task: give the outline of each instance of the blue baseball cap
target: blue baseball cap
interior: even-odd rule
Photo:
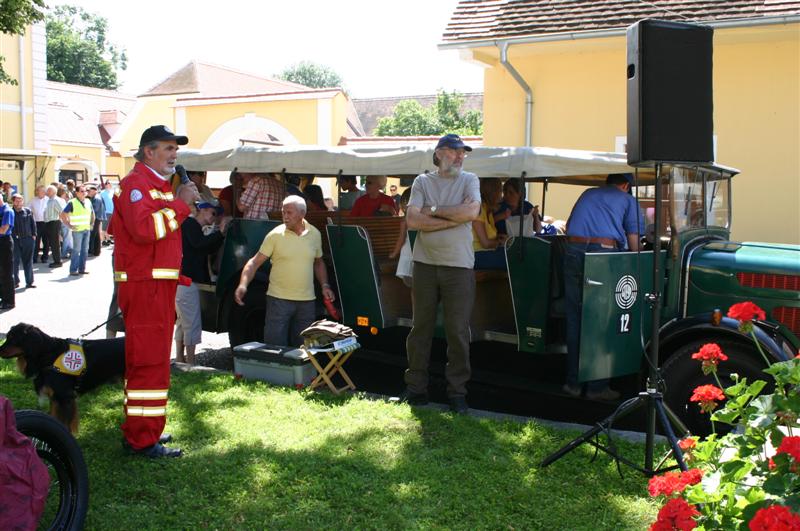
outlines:
[[[440,138],[437,144],[436,149],[442,148],[444,147],[454,149],[463,149],[466,151],[472,151],[472,148],[464,144],[460,136],[455,134],[447,134]]]
[[[218,204],[206,201],[196,203],[196,207],[198,210],[208,208],[214,209],[218,215],[223,213],[224,211],[223,207]]]

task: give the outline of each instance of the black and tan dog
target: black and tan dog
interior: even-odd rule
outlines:
[[[4,344],[0,346],[0,358],[16,358],[19,370],[27,378],[33,378],[34,388],[39,396],[50,399],[50,414],[68,427],[73,434],[78,432],[78,413],[76,401],[77,396],[107,383],[121,380],[125,371],[125,344],[124,337],[112,339],[77,341],[50,337],[32,324],[19,323],[9,330]]]

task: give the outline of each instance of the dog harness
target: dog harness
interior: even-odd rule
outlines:
[[[53,363],[53,368],[60,373],[78,377],[83,375],[87,369],[87,361],[81,341],[76,341],[70,340],[68,350],[59,356]]]

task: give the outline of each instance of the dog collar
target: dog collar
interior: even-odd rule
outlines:
[[[53,363],[53,368],[58,372],[74,376],[81,376],[87,369],[86,359],[81,342],[74,342],[70,341],[68,350],[59,356]]]

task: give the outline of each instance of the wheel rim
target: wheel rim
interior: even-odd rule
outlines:
[[[47,468],[50,476],[50,483],[45,507],[37,529],[55,530],[60,529],[66,529],[72,518],[77,502],[77,497],[74,491],[71,479],[72,475],[71,467],[60,458],[58,454],[49,444],[35,436],[29,436],[39,456]]]

